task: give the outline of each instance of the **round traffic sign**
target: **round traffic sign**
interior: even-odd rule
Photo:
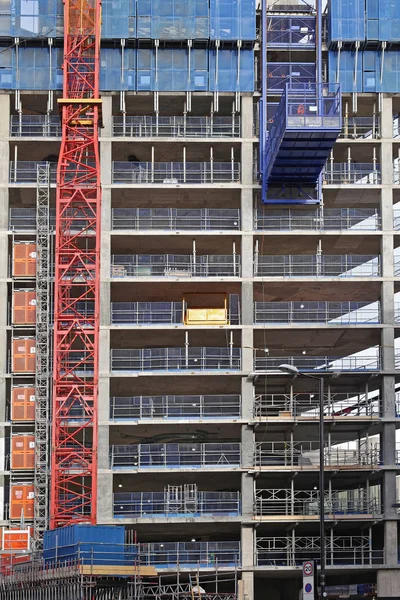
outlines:
[[[312,576],[313,572],[313,563],[311,562],[305,562],[303,565],[303,574],[306,576]]]
[[[311,583],[307,583],[305,587],[305,592],[307,593],[311,593],[312,591],[312,587]]]

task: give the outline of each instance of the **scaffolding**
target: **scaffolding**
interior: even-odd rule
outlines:
[[[59,557],[51,561],[45,559],[43,553],[35,553],[31,560],[22,562],[17,560],[5,569],[4,575],[0,581],[0,600],[153,600],[157,598],[165,600],[243,600],[243,583],[238,580],[238,569],[240,553],[240,542],[170,543],[159,542],[151,544],[125,545],[107,554],[100,562],[93,560],[93,552],[87,556],[78,548],[75,556]],[[69,548],[59,547],[61,556]],[[133,547],[137,548],[136,558],[133,558]],[[97,555],[101,548],[96,547],[95,551]]]
[[[41,549],[43,534],[48,526],[49,476],[50,409],[51,389],[51,311],[50,259],[51,249],[49,220],[50,216],[50,166],[48,162],[43,165],[38,164],[37,177],[37,200],[36,213],[37,235],[36,280],[36,362],[35,385],[35,439],[34,508],[34,542],[37,549]]]

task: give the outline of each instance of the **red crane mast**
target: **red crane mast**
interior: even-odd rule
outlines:
[[[62,117],[62,138],[57,173],[54,311],[54,334],[52,426],[50,527],[54,528],[80,522],[96,524],[97,486],[97,408],[98,386],[100,237],[100,215],[101,197],[98,137],[101,115],[101,102],[99,94],[99,61],[101,14],[101,0],[64,0],[64,31],[63,96],[59,101]]]

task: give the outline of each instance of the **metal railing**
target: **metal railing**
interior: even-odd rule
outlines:
[[[150,419],[222,419],[239,418],[241,413],[241,396],[236,394],[222,394],[218,395],[175,395],[141,396],[123,397],[119,396],[110,398],[110,419],[117,420],[131,419],[135,420]]]
[[[155,325],[184,324],[187,307],[187,302],[111,302],[111,323],[117,325],[126,324],[133,325]],[[227,324],[240,324],[239,307],[231,307],[224,312]],[[212,322],[204,321],[204,325],[212,325]]]
[[[286,537],[260,537],[256,539],[256,554],[255,561],[258,566],[301,566],[304,561],[311,560],[320,561],[320,537],[296,537],[288,536]],[[370,536],[336,536],[332,535],[326,537],[326,562],[327,566],[344,565],[369,565],[384,564],[384,550],[373,547]]]
[[[381,320],[379,302],[372,303],[368,302],[312,302],[304,301],[302,302],[255,302],[254,307],[254,323],[289,324],[314,324],[312,323],[335,325],[346,325],[379,324]]]
[[[288,516],[319,516],[320,500],[319,490],[309,490],[273,489],[258,489],[255,494],[254,513],[257,516],[279,515]],[[367,498],[367,490],[349,490],[326,492],[324,498],[325,514],[337,518],[354,515],[372,515],[377,516],[382,513],[382,508],[377,498]]]
[[[303,420],[312,419],[319,419],[320,403],[318,393],[303,392],[302,393],[286,394],[281,393],[275,394],[262,394],[256,395],[254,403],[254,418],[269,417],[286,417],[299,418]],[[382,402],[378,396],[370,397],[366,394],[357,394],[353,392],[330,392],[324,396],[324,414],[326,418],[380,418],[382,407]]]
[[[184,497],[175,498],[166,492],[152,492],[114,493],[113,510],[114,517],[129,518],[178,517],[187,516],[192,518],[203,516],[237,516],[241,514],[240,492],[213,492],[199,491],[188,499]]]
[[[378,139],[381,137],[380,124],[380,118],[372,116],[362,117],[347,117],[345,116],[343,120],[343,127],[339,137],[346,139]]]
[[[323,183],[330,185],[367,185],[377,185],[381,183],[381,170],[379,164],[369,163],[334,163],[328,160],[323,175]]]
[[[240,117],[233,115],[231,117],[227,116],[217,117],[171,116],[113,116],[113,135],[117,137],[150,137],[193,138],[221,138],[240,137]]]
[[[185,209],[167,208],[114,208],[112,211],[112,228],[116,230],[121,229],[146,230],[163,230],[167,231],[186,230],[197,230],[201,231],[212,230],[224,231],[229,230],[236,231],[240,229],[240,209],[203,209],[189,208]]]
[[[160,254],[156,255],[150,254],[143,254],[139,255],[111,255],[111,278],[138,277],[236,277],[240,276],[240,256],[234,255],[206,255]]]
[[[277,441],[273,442],[258,442],[255,444],[254,457],[254,465],[257,467],[269,467],[273,466],[294,467],[301,469],[305,469],[319,466],[319,442],[307,441]],[[350,444],[340,444],[340,446],[326,446],[324,449],[324,461],[325,467],[336,466],[373,467],[381,464],[381,452],[378,444],[360,443],[357,448],[350,447]]]
[[[255,371],[279,371],[279,366],[283,364],[289,364],[295,366],[302,372],[311,372],[342,371],[346,372],[353,371],[379,371],[380,367],[380,348],[369,349],[369,354],[356,355],[352,355],[344,357],[326,356],[289,356],[273,357],[256,355],[254,361]],[[400,365],[400,355],[399,357],[399,367]]]
[[[230,567],[237,567],[240,563],[240,542],[229,541],[211,542],[156,542],[140,544],[140,561],[141,565],[155,565],[158,569],[169,568],[176,570],[177,564],[181,567],[203,568]]]
[[[37,165],[42,163],[44,167],[46,163],[42,161],[19,161],[17,162],[11,161],[9,168],[9,183],[37,183]],[[57,163],[50,163],[50,183],[56,183],[56,177]]]
[[[239,371],[241,366],[241,348],[195,347],[171,347],[165,348],[123,349],[111,349],[111,370],[116,372],[145,371],[199,371],[210,370]]]
[[[254,261],[254,270],[255,276],[274,277],[378,277],[380,274],[380,256],[364,255],[304,255],[256,255]]]
[[[62,130],[60,118],[58,116],[50,115],[24,115],[11,115],[10,130],[10,137],[61,137]]]
[[[113,162],[112,167],[112,183],[117,184],[201,184],[228,183],[240,183],[240,163],[232,161],[230,162],[188,162],[184,163],[176,162]]]
[[[202,468],[227,469],[240,466],[240,443],[196,443],[191,443],[144,444],[114,445],[110,446],[110,468],[115,469],[133,469],[137,470],[146,469]]]
[[[393,226],[395,230],[399,230],[400,228],[400,212],[398,211],[394,211]]]
[[[291,209],[270,210],[265,212],[258,210],[255,217],[255,230],[286,230],[290,231],[295,230],[336,230],[340,231],[349,230],[376,231],[381,229],[381,220],[379,211],[373,208],[369,209],[349,208],[339,208],[337,209],[326,209],[322,210],[316,209],[299,210]]]
[[[9,229],[15,231],[36,231],[37,224],[36,223],[36,209],[32,208],[10,208],[9,213]],[[89,221],[88,215],[82,210],[78,211],[75,209],[71,215],[71,231],[79,231],[88,227]],[[55,209],[50,209],[50,218],[49,220],[50,230],[54,230],[56,222],[56,213]],[[90,232],[89,228],[87,231]]]

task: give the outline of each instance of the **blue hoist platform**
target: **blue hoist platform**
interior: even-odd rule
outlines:
[[[267,90],[266,69],[267,55],[266,51],[268,31],[263,27],[262,95],[260,109],[260,177],[262,189],[262,202],[266,204],[318,204],[321,199],[321,173],[342,127],[341,93],[339,83],[321,83],[321,38],[317,34],[316,61],[316,78],[312,81],[302,83],[291,80],[287,81],[272,123],[267,130]],[[317,24],[319,20],[318,11],[322,10],[318,1],[317,12]],[[263,0],[263,12],[267,3]],[[263,25],[267,17],[264,11]]]

